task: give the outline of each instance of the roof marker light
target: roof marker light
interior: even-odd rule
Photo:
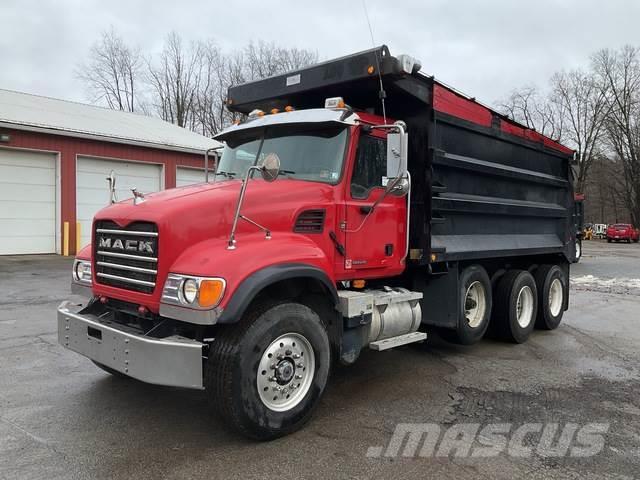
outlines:
[[[345,103],[342,97],[333,97],[325,99],[325,108],[334,109],[340,109],[345,108]]]
[[[262,110],[258,109],[253,109],[249,114],[249,118],[252,118],[263,117],[265,113]]]

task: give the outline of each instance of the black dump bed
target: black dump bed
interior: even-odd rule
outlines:
[[[352,108],[381,115],[379,70],[386,95],[386,114],[390,119],[406,121],[409,134],[409,167],[413,184],[411,196],[410,259],[420,263],[541,254],[562,255],[571,260],[575,238],[573,216],[574,202],[571,173],[573,151],[509,119],[421,73],[403,71],[401,60],[390,55],[388,47],[377,48],[312,66],[301,70],[229,88],[228,108],[245,114],[256,108],[266,111],[290,105],[298,109],[323,107],[325,98],[341,96]]]

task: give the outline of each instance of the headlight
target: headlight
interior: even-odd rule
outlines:
[[[183,297],[186,302],[190,304],[193,304],[197,297],[198,291],[198,285],[196,280],[190,278],[183,281],[182,290]]]
[[[163,288],[162,301],[164,303],[189,307],[199,309],[209,309],[218,305],[223,297],[226,285],[225,279],[219,278],[197,277],[175,274],[169,274]]]
[[[84,284],[91,285],[92,281],[92,275],[91,262],[84,260],[75,260],[73,266],[72,275],[75,282]]]

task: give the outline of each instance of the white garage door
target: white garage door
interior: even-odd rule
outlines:
[[[197,183],[201,183],[205,181],[205,174],[203,169],[182,167],[177,167],[176,176],[176,186],[178,187]]]
[[[42,153],[0,149],[0,254],[56,253],[56,155]]]
[[[118,202],[132,197],[131,189],[135,187],[142,193],[148,193],[158,191],[162,188],[161,178],[162,174],[162,167],[158,165],[133,162],[108,160],[88,157],[78,157],[77,163],[76,184],[77,218],[81,225],[81,247],[91,242],[91,226],[94,215],[109,203],[109,194],[107,178],[112,170],[116,177],[116,190]]]

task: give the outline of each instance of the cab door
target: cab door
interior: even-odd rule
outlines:
[[[343,227],[346,242],[344,264],[345,271],[352,272],[351,278],[366,278],[396,275],[404,271],[404,262],[407,245],[407,197],[400,197],[388,194],[372,209],[377,200],[383,195],[387,184],[391,181],[387,169],[387,134],[381,130],[373,130],[368,133],[361,131],[354,159],[346,187],[345,221]]]

